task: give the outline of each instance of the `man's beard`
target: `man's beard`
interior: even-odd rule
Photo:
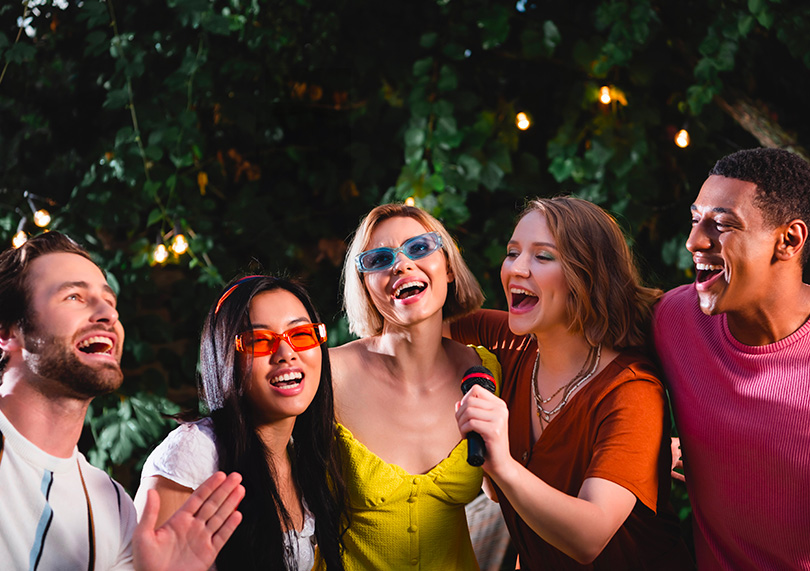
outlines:
[[[30,354],[29,367],[38,376],[58,383],[74,397],[81,398],[91,398],[108,393],[120,387],[123,380],[123,374],[117,362],[105,361],[92,366],[83,363],[73,352],[76,343],[66,343],[64,339],[51,336],[41,336],[36,329],[25,332],[25,349]]]

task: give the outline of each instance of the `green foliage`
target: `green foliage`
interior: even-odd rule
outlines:
[[[305,0],[166,0],[69,2],[66,9],[44,0],[0,6],[0,238],[8,244],[27,205],[21,193],[32,191],[54,216],[51,226],[84,241],[121,287],[119,306],[127,333],[124,360],[128,380],[120,393],[95,403],[87,419],[95,439],[91,459],[100,465],[129,467],[170,428],[156,413],[196,409],[195,368],[199,330],[203,317],[224,283],[238,273],[264,271],[298,276],[308,285],[330,328],[330,343],[345,341],[349,336],[339,312],[339,276],[347,238],[364,213],[382,201],[411,199],[447,223],[494,308],[502,303],[497,269],[515,216],[527,196],[573,193],[601,204],[617,216],[643,261],[647,279],[664,288],[690,279],[691,261],[682,246],[689,227],[688,207],[713,161],[736,148],[757,146],[749,125],[739,124],[723,110],[742,92],[761,105],[770,121],[797,129],[807,124],[805,97],[810,63],[810,8],[797,0],[685,0],[593,0],[563,3],[496,0],[424,0],[408,3],[335,0],[327,5]],[[168,245],[179,232],[189,240],[189,251],[156,264],[152,252],[157,242]],[[678,150],[671,138],[688,122],[693,145]],[[517,112],[527,112],[533,126],[523,132],[514,124]],[[599,103],[602,86],[608,86],[613,101]]]

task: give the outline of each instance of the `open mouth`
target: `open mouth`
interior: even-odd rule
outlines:
[[[696,275],[696,279],[697,283],[705,283],[710,281],[717,276],[719,276],[724,270],[723,266],[714,265],[702,263],[695,263]]]
[[[105,336],[93,336],[82,341],[77,347],[80,351],[86,354],[93,355],[97,354],[112,355],[113,343],[111,339]]]
[[[395,298],[401,300],[417,295],[426,289],[427,284],[417,281],[411,281],[401,285],[395,290],[394,295]]]
[[[270,384],[275,387],[282,388],[290,388],[298,386],[303,381],[303,374],[300,372],[290,372],[275,377],[270,380]]]
[[[510,288],[511,300],[511,307],[517,309],[527,309],[532,307],[538,303],[539,299],[536,295],[522,288],[516,288]]]

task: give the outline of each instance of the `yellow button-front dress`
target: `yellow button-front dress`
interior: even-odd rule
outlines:
[[[467,464],[467,439],[462,439],[446,458],[425,474],[412,475],[395,464],[386,463],[355,438],[347,428],[338,424],[338,445],[342,454],[349,499],[350,526],[344,537],[345,546],[344,563],[347,571],[446,570],[479,570],[470,539],[464,507],[478,495],[482,482],[482,470]],[[501,387],[501,371],[495,356],[479,346],[477,350],[482,360],[482,364],[493,372],[497,386]]]

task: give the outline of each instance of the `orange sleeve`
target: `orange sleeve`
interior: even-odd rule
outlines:
[[[658,470],[664,427],[666,399],[663,386],[655,379],[642,379],[627,380],[616,386],[603,398],[594,412],[600,421],[595,424],[594,450],[585,477],[597,477],[611,481],[629,490],[652,512],[656,512],[658,489]]]

